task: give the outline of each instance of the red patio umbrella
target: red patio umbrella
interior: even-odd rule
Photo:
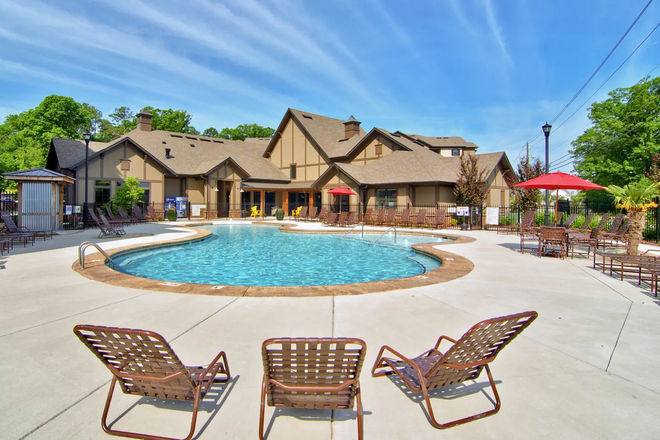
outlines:
[[[348,188],[339,186],[335,188],[328,191],[328,194],[339,195],[337,196],[346,195],[357,195],[354,191]],[[340,203],[339,210],[341,213],[341,199],[340,197]]]
[[[513,186],[520,188],[537,189],[557,190],[557,195],[555,213],[555,217],[557,214],[558,194],[558,190],[584,190],[605,189],[605,188],[592,182],[585,180],[573,175],[561,172],[554,172],[537,177]]]

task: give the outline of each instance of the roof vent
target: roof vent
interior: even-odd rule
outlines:
[[[170,148],[166,148],[165,151],[166,159],[169,159],[173,157],[172,155],[171,157],[171,150]]]
[[[183,138],[183,136],[181,135],[171,134],[171,137],[178,138]]]
[[[313,119],[311,116],[303,114],[302,116],[304,117],[302,118],[311,119],[309,120]]]
[[[200,141],[207,142],[211,142],[211,140],[209,139],[199,138]]]
[[[191,147],[193,147],[194,149],[195,145],[196,144],[191,143],[190,146]]]
[[[223,141],[219,140],[213,140],[214,143],[225,143]]]
[[[195,137],[190,136],[186,136],[187,139],[196,140],[198,139]]]
[[[350,139],[346,138],[343,138],[345,139],[341,139],[337,142],[344,142]]]
[[[166,144],[166,141],[162,141],[162,144]]]

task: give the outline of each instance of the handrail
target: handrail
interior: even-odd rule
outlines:
[[[89,241],[85,241],[79,245],[78,254],[79,255],[78,264],[81,269],[84,269],[84,261],[85,251],[88,247],[92,246],[96,248],[101,254],[105,256],[108,261],[112,264],[112,267],[114,270],[115,264],[111,257],[97,244],[93,242]]]
[[[361,234],[361,238],[365,237],[364,236],[364,226],[365,226],[363,222],[362,222],[353,226],[353,227],[340,237],[340,239],[342,239],[347,235],[351,233],[354,229],[361,225],[362,229]]]
[[[389,228],[378,238],[378,239],[373,242],[374,245],[386,234],[391,230],[393,229],[394,231],[394,243],[396,244],[397,237],[397,233],[396,228],[397,227],[393,226]]]

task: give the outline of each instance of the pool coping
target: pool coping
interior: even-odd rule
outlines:
[[[442,263],[440,267],[424,274],[410,277],[361,283],[324,286],[239,286],[215,285],[173,282],[143,278],[116,271],[105,265],[105,258],[97,252],[88,255],[85,261],[85,270],[79,268],[77,259],[72,265],[72,269],[88,279],[121,287],[177,293],[240,297],[306,297],[359,295],[426,286],[448,282],[465,276],[473,270],[474,264],[466,258],[435,247],[473,242],[474,238],[464,236],[431,232],[405,231],[397,231],[400,235],[422,235],[448,237],[455,239],[449,242],[413,244],[412,248],[419,252],[440,259]],[[119,253],[147,248],[169,247],[203,240],[211,235],[211,231],[197,228],[197,226],[207,226],[216,224],[211,222],[206,222],[181,227],[194,233],[178,239],[131,245],[112,249],[105,251],[111,257]],[[296,224],[257,222],[252,223],[258,226],[278,226],[283,233],[334,234],[346,232],[346,229],[330,228],[322,230],[306,229],[299,229]],[[374,229],[370,229],[367,233],[384,232]]]

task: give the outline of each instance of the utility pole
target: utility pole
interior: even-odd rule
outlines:
[[[526,154],[527,152],[526,158],[526,163],[528,168],[529,166],[529,142],[527,142],[526,145]]]

